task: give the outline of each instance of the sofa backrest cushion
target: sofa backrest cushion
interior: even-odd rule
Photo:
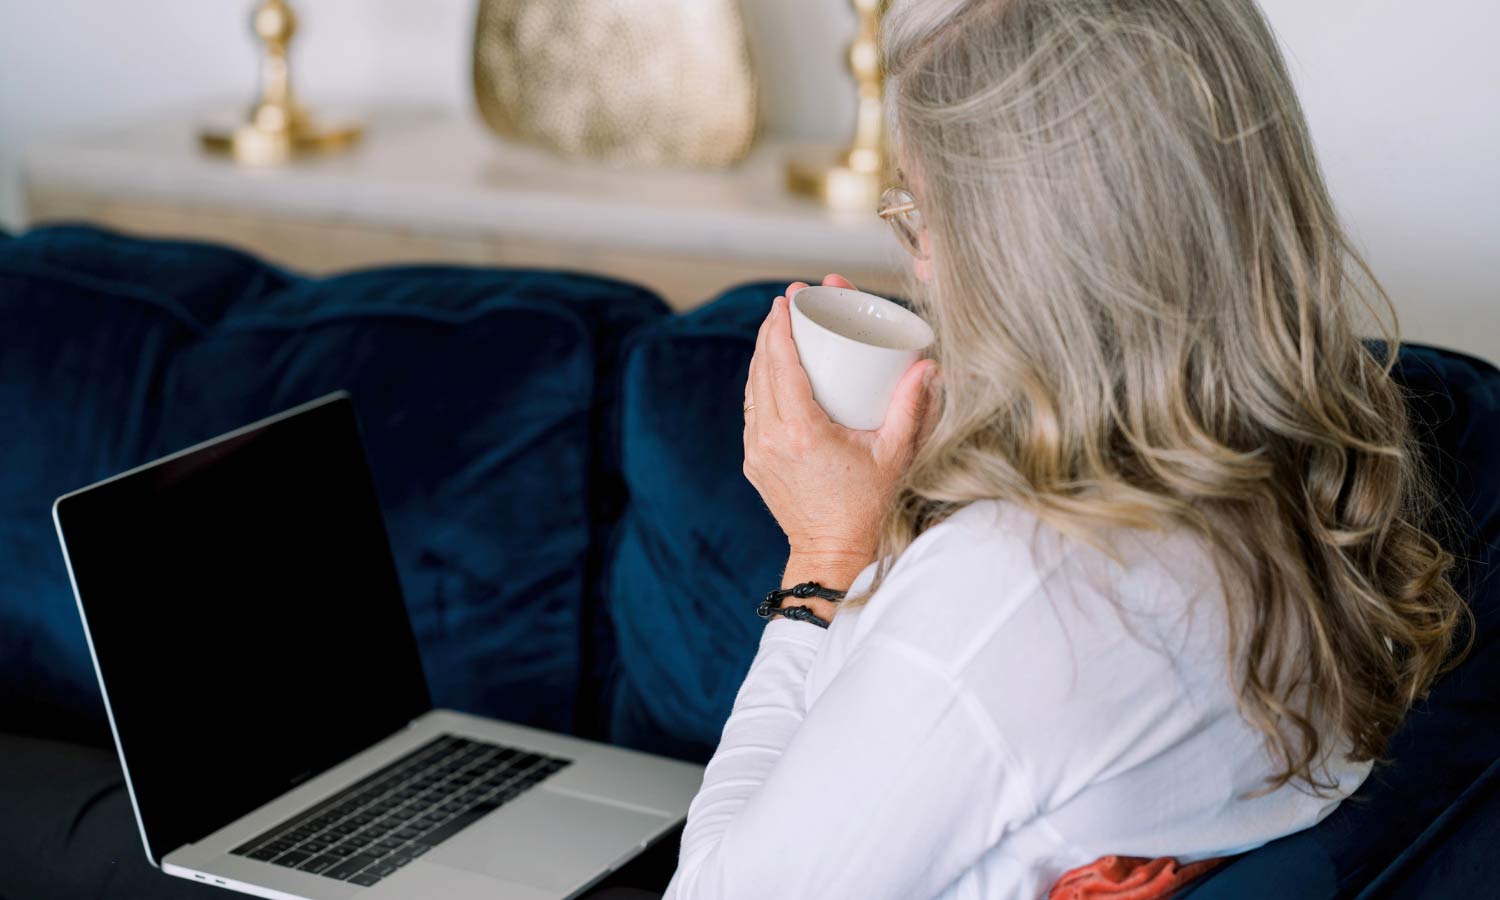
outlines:
[[[0,728],[93,740],[108,739],[87,650],[50,517],[54,497],[149,459],[156,445],[160,387],[173,356],[203,335],[231,298],[251,289],[273,290],[289,282],[285,275],[233,250],[176,242],[135,242],[85,228],[51,228],[0,241],[0,453]]]
[[[584,653],[580,627],[600,564],[594,553],[600,527],[619,504],[595,437],[609,430],[600,399],[613,393],[611,363],[622,335],[666,313],[659,299],[643,289],[601,278],[560,273],[433,267],[384,269],[319,280],[280,276],[272,270],[227,272],[219,304],[184,310],[136,299],[165,280],[202,281],[201,269],[222,265],[218,249],[173,247],[169,265],[151,253],[155,244],[82,229],[69,252],[50,262],[56,272],[91,265],[104,246],[146,261],[116,270],[107,292],[80,313],[79,290],[65,280],[20,275],[0,305],[29,338],[57,349],[55,356],[33,353],[12,365],[12,334],[4,334],[4,391],[31,391],[28,403],[54,417],[53,429],[21,428],[28,458],[8,471],[0,521],[22,533],[30,557],[20,566],[0,566],[0,619],[29,618],[22,628],[0,621],[0,641],[49,641],[65,649],[48,675],[56,688],[92,697],[92,677],[46,508],[56,494],[336,389],[349,389],[360,417],[366,447],[434,700],[440,705],[563,730],[573,728]],[[46,230],[11,242],[47,241]],[[27,675],[0,671],[1,684]]]
[[[609,569],[609,608],[618,644],[618,666],[610,697],[610,739],[632,747],[702,760],[712,752],[763,627],[752,611],[761,594],[778,586],[788,547],[773,518],[742,474],[743,391],[758,326],[787,281],[746,285],[729,291],[707,306],[646,328],[632,341],[624,369],[622,464],[631,497]]]

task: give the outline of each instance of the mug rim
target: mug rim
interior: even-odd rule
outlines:
[[[811,285],[798,291],[788,300],[791,309],[808,323],[823,332],[849,344],[871,350],[898,353],[920,352],[929,348],[935,340],[935,335],[930,325],[913,311],[887,298],[864,291],[830,285]],[[909,342],[899,347],[893,347],[861,341],[843,334],[820,322],[803,309],[798,301],[810,290],[833,291],[870,298],[897,311],[899,316],[920,326],[923,336],[921,342],[913,345]]]

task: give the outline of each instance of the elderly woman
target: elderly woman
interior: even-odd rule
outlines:
[[[1242,852],[1317,823],[1364,780],[1404,716],[1448,658],[1466,610],[1446,578],[1450,560],[1424,528],[1431,506],[1388,354],[1375,355],[1355,334],[1384,297],[1346,239],[1326,191],[1283,60],[1254,0],[894,0],[882,34],[900,180],[883,209],[916,258],[912,294],[938,336],[933,355],[906,374],[880,431],[854,432],[832,424],[814,402],[790,333],[787,298],[776,297],[761,328],[745,394],[744,470],[788,536],[784,588],[815,582],[770,621],[688,821],[670,898],[1035,898],[1066,872],[1110,853],[1193,864]]]

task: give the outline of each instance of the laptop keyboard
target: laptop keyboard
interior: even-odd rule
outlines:
[[[328,799],[230,851],[234,854],[364,886],[372,885],[567,765],[570,761],[467,738],[443,734]]]

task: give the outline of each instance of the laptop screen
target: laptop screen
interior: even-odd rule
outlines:
[[[427,690],[350,400],[339,395],[60,499],[56,514],[150,856],[159,866],[161,856],[209,834],[402,727],[429,709]]]

